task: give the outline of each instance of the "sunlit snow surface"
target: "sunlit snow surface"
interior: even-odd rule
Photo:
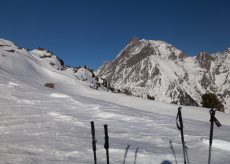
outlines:
[[[98,99],[96,97],[105,96],[111,99],[116,99],[119,103],[119,97],[123,98],[124,95],[115,95],[101,91],[92,90],[91,96],[96,98],[85,97],[78,94],[78,89],[72,88],[72,93],[68,96],[68,88],[65,93],[61,93],[65,86],[60,91],[46,88],[42,86],[35,86],[21,83],[16,81],[12,82],[5,82],[1,80],[0,90],[1,94],[0,119],[0,155],[1,163],[84,163],[93,163],[93,154],[91,148],[90,121],[95,120],[97,141],[98,163],[105,163],[105,152],[103,147],[104,141],[103,124],[109,124],[110,148],[110,157],[111,163],[122,163],[124,158],[125,148],[130,145],[126,161],[126,163],[133,163],[136,149],[139,148],[137,159],[138,164],[160,163],[167,160],[175,164],[175,160],[170,147],[169,142],[171,139],[175,150],[178,163],[183,163],[180,136],[175,124],[175,116],[164,114],[153,108],[150,112],[148,106],[142,110],[129,107]],[[208,143],[202,139],[209,136],[209,132],[208,111],[202,112],[208,116],[203,121],[197,121],[190,119],[184,119],[185,134],[185,138],[191,163],[207,163],[208,153]],[[229,136],[230,128],[227,124],[220,128],[215,128],[214,133],[214,138],[219,139],[213,144],[212,163],[230,163],[229,148],[225,146],[230,144]],[[127,104],[137,101],[145,107],[143,103],[150,101],[129,97]],[[169,106],[171,106],[171,110],[176,114],[177,106],[171,105],[165,105],[167,111]],[[159,108],[164,109],[164,104],[159,104]],[[4,80],[10,80],[5,77]],[[221,114],[219,119],[221,122]],[[191,116],[196,118],[196,115]]]
[[[101,90],[97,90],[90,88],[88,83],[80,81],[73,76],[69,70],[63,71],[52,70],[51,68],[42,67],[43,63],[35,62],[28,54],[21,57],[16,54],[7,53],[2,50],[0,54],[1,59],[0,64],[0,163],[5,164],[88,164],[93,163],[93,158],[90,121],[95,121],[95,125],[97,142],[97,152],[98,164],[106,163],[106,158],[104,147],[104,138],[103,125],[108,124],[110,144],[110,164],[119,164],[123,163],[126,146],[130,145],[126,160],[126,164],[134,164],[135,150],[139,148],[136,164],[157,164],[169,162],[176,163],[169,141],[171,140],[176,156],[177,163],[183,163],[182,146],[181,147],[180,133],[176,127],[175,120],[178,106],[161,103],[121,94],[116,94]],[[183,107],[185,141],[188,148],[189,159],[191,164],[206,164],[208,160],[208,140],[210,123],[209,122],[209,114],[207,109],[188,107]],[[229,151],[230,137],[230,115],[217,112],[216,116],[223,125],[221,128],[214,127],[214,139],[212,153],[212,164],[225,164],[230,163]],[[52,89],[44,87],[45,82],[55,82],[55,89]],[[5,63],[10,60],[13,64]],[[12,60],[17,58],[21,60]]]

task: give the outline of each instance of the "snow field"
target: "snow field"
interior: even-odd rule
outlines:
[[[1,54],[9,56],[1,57],[0,64],[0,163],[21,164],[29,164],[33,163],[40,164],[86,164],[93,163],[93,155],[91,141],[91,135],[90,122],[94,120],[97,140],[97,151],[98,163],[105,163],[104,136],[103,125],[108,124],[109,137],[110,141],[110,158],[111,164],[123,163],[126,146],[130,145],[126,159],[126,164],[133,164],[135,157],[135,150],[139,148],[136,164],[158,164],[167,161],[171,163],[176,163],[169,142],[171,139],[176,156],[177,163],[183,163],[182,147],[180,137],[180,132],[177,130],[175,120],[178,106],[156,102],[122,94],[116,94],[101,90],[96,90],[89,87],[89,82],[84,82],[80,81],[69,70],[61,71],[47,67],[41,60],[32,60],[27,56],[23,49],[24,55],[20,60],[20,53],[10,54],[1,50]],[[182,107],[182,113],[184,120],[184,129],[186,145],[189,147],[188,152],[191,163],[198,164],[206,164],[208,157],[208,148],[207,141],[203,140],[209,136],[210,117],[207,109],[190,107]],[[226,163],[230,163],[229,152],[230,119],[228,114],[216,112],[216,116],[223,125],[221,128],[214,128],[214,139],[212,157],[212,164]],[[55,88],[51,89],[43,86],[47,82],[55,82]],[[19,59],[15,65],[15,54]],[[12,65],[4,62],[11,61]]]

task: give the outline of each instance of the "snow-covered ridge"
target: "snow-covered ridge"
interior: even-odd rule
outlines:
[[[67,77],[73,80],[84,80],[88,86],[95,87],[97,82],[93,75],[93,71],[86,67],[78,67],[81,69],[72,68],[65,66],[64,61],[50,51],[44,48],[38,48],[31,51],[27,49],[19,47],[14,43],[8,40],[0,39],[0,70],[4,71],[4,72],[14,76],[14,77],[19,79],[37,83],[43,85],[50,82],[53,83],[65,83]]]
[[[210,54],[203,52],[194,57],[189,57],[183,53],[183,52],[172,45],[163,41],[145,40],[146,39],[139,40],[134,37],[129,43],[119,54],[113,61],[106,63],[99,68],[98,75],[106,79],[116,89],[123,90],[123,89],[127,90],[134,95],[145,98],[154,96],[155,100],[170,103],[189,105],[200,105],[201,99],[201,95],[207,92],[213,92],[217,94],[224,105],[226,113],[230,111],[230,64],[230,53],[229,49],[224,52],[212,54]]]
[[[14,42],[3,39],[0,38],[0,46],[3,47],[15,47],[13,48],[17,47]]]

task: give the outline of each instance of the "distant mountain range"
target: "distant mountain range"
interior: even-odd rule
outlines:
[[[226,112],[230,112],[230,49],[227,49],[225,52],[212,54],[205,53],[201,53],[194,57],[189,57],[180,50],[165,42],[133,38],[129,43],[117,56],[113,61],[104,63],[94,74],[93,70],[85,66],[71,68],[65,65],[64,61],[45,48],[40,48],[30,51],[24,48],[19,47],[13,42],[2,39],[0,39],[0,73],[9,75],[19,80],[40,85],[44,85],[47,83],[61,83],[65,84],[68,79],[75,81],[77,79],[86,82],[83,84],[95,89],[106,90],[110,89],[115,92],[121,92],[132,95],[157,101],[176,104],[197,106],[201,105],[201,95],[207,92],[211,92],[216,94],[224,106]]]
[[[97,74],[98,76],[106,79],[114,89],[127,92],[133,95],[158,101],[169,103],[187,105],[201,105],[201,95],[208,92],[215,93],[218,97],[224,106],[226,111],[230,111],[230,48],[223,52],[211,54],[203,52],[199,53],[197,56],[191,57],[187,55],[172,45],[163,41],[158,41],[133,38],[128,44],[117,56],[113,61],[106,62],[98,69]]]

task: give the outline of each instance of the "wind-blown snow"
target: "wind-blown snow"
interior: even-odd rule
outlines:
[[[136,149],[139,148],[136,164],[159,164],[168,161],[175,164],[174,156],[170,147],[169,141],[172,140],[173,145],[178,163],[183,163],[182,146],[181,147],[180,132],[176,129],[175,119],[178,106],[156,102],[122,94],[116,94],[102,90],[97,90],[90,88],[91,81],[80,81],[70,69],[61,71],[51,67],[46,67],[43,61],[35,60],[33,56],[29,52],[18,50],[11,42],[1,41],[0,43],[8,44],[19,52],[15,53],[8,52],[0,47],[0,143],[0,159],[1,163],[6,163],[29,164],[33,163],[56,164],[84,164],[93,163],[93,155],[91,141],[90,121],[95,121],[95,125],[97,142],[97,151],[98,163],[106,163],[104,144],[104,138],[103,125],[108,124],[110,144],[110,162],[113,164],[122,163],[124,159],[124,155],[127,145],[130,145],[126,160],[126,164],[133,164]],[[209,114],[208,109],[189,107],[183,107],[182,113],[184,120],[184,129],[186,145],[189,147],[188,152],[191,163],[206,164],[208,159],[208,145],[204,142],[203,138],[208,138],[209,134]],[[214,139],[212,157],[212,164],[226,163],[230,162],[228,146],[230,142],[229,136],[230,134],[230,115],[217,112],[216,116],[223,125],[221,128],[214,128]],[[44,86],[45,82],[55,82],[55,88],[51,89]]]

